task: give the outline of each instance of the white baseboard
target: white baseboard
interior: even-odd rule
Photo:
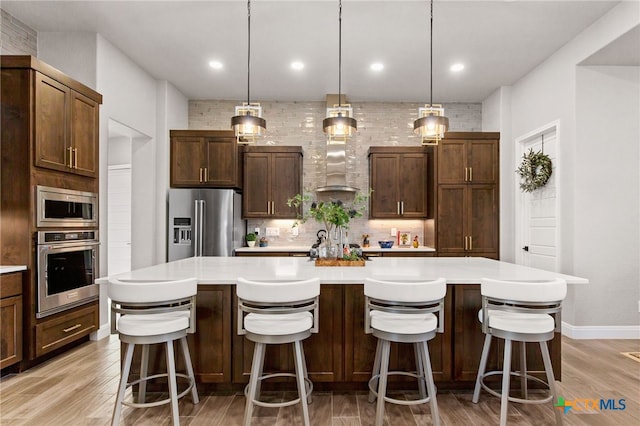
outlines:
[[[91,341],[95,341],[100,340],[109,336],[111,331],[110,328],[110,324],[108,323],[100,326],[100,328],[95,332],[90,334],[90,339]]]
[[[640,326],[575,326],[562,321],[562,334],[570,338],[579,340],[584,339],[640,339]]]

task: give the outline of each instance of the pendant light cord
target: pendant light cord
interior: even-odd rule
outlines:
[[[251,2],[252,1],[248,0],[247,4],[248,20],[248,45],[247,52],[248,50],[247,65],[247,104],[250,105],[250,61],[251,39],[251,26],[250,22],[251,14]]]
[[[433,0],[431,0],[430,15],[430,106],[433,106],[433,49]]]
[[[338,109],[340,116],[341,114],[341,59],[341,48],[342,44],[341,40],[342,34],[341,27],[342,29],[342,2],[343,1],[339,0],[339,90]]]

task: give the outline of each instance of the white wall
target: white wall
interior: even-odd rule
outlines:
[[[640,88],[640,68],[631,66],[582,66],[577,68],[576,95],[576,132],[577,142],[576,161],[575,210],[580,213],[575,215],[575,268],[594,282],[588,291],[579,291],[574,294],[575,311],[573,315],[576,324],[604,326],[622,324],[638,324],[638,302],[640,298],[640,276],[638,260],[640,254],[639,225],[637,219],[640,215],[640,201],[637,195],[640,188],[640,174],[638,165],[640,133],[640,100],[638,95]],[[579,309],[581,306],[606,307],[592,310]]]
[[[511,130],[511,88],[507,86],[502,86],[482,102],[482,131],[500,131],[500,259],[509,262],[513,262],[515,258],[515,244],[514,189],[515,183],[513,161],[513,138]]]
[[[51,65],[59,69],[73,78],[91,88],[96,90],[97,67],[96,58],[96,48],[97,38],[95,33],[85,32],[42,32],[38,34],[37,42],[38,46],[38,58]]]
[[[561,272],[590,278],[590,285],[570,288],[563,312],[563,320],[575,327],[586,327],[594,325],[638,326],[638,287],[640,280],[637,261],[640,256],[632,248],[638,244],[637,218],[630,224],[616,220],[614,212],[602,207],[593,212],[593,203],[617,205],[617,193],[604,188],[585,185],[588,173],[594,173],[580,163],[586,160],[588,164],[598,164],[604,175],[619,169],[637,168],[638,153],[619,158],[620,162],[598,162],[603,150],[617,149],[618,140],[612,147],[611,141],[598,141],[597,149],[581,136],[588,130],[577,127],[585,124],[582,120],[577,120],[577,111],[581,111],[586,117],[593,112],[590,106],[581,102],[595,102],[597,94],[578,93],[577,86],[578,77],[595,79],[593,72],[584,76],[578,65],[585,59],[640,23],[640,2],[622,2],[511,87],[510,97],[501,100],[500,108],[511,110],[511,143],[502,143],[501,151],[502,172],[514,165],[514,139],[554,121],[559,120],[559,154],[562,159],[562,166],[557,176],[562,189],[560,209],[561,245],[562,249]],[[589,237],[594,235],[593,227],[602,225],[625,238],[619,242],[606,237],[599,238],[596,245]],[[609,129],[614,126],[626,129],[624,135],[616,134],[628,142],[633,127],[618,122],[630,118],[623,113],[603,126]],[[620,245],[631,247],[631,253],[621,259],[614,256],[599,257],[603,253],[617,253]],[[500,217],[513,218],[514,205],[505,205]],[[637,201],[637,174],[630,190],[631,198]],[[610,76],[599,76],[603,83],[613,87],[615,78]],[[613,93],[608,93],[607,100],[602,109],[618,101]],[[486,102],[496,111],[494,93]],[[610,286],[612,279],[621,281],[614,292]],[[638,90],[630,90],[630,97],[638,96]],[[631,99],[624,97],[619,100],[628,105]],[[633,179],[634,175],[626,175],[625,182]],[[604,225],[602,215],[606,213],[608,220]],[[594,274],[595,265],[603,270]],[[487,118],[487,125],[496,125],[495,118],[490,124]],[[628,264],[627,259],[634,259],[633,265]],[[613,269],[620,270],[614,274],[608,273]],[[634,143],[637,149],[638,140],[637,135]]]
[[[188,99],[171,84],[167,80],[157,82],[157,109],[156,168],[156,229],[155,233],[157,241],[156,248],[156,264],[166,261],[167,217],[167,193],[170,181],[169,171],[170,165],[170,148],[169,129],[188,129]]]
[[[135,213],[132,219],[132,268],[136,269],[155,264],[155,182],[156,166],[154,161],[148,161],[155,157],[156,113],[156,101],[155,80],[102,36],[97,34],[97,66],[98,72],[97,89],[103,96],[100,118],[100,140],[108,141],[108,120],[112,119],[148,137],[132,139],[132,209]],[[108,144],[102,143],[100,149],[100,186],[102,219],[101,228],[106,228],[106,206],[102,199],[107,195],[107,172]],[[109,243],[104,240],[105,232],[101,232],[104,246]]]

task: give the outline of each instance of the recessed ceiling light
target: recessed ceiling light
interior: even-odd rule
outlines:
[[[370,64],[370,70],[378,72],[383,70],[384,68],[384,64],[378,62]]]
[[[214,60],[213,60],[209,62],[209,66],[212,68],[216,70],[219,70],[223,68],[223,64],[221,62]]]
[[[458,72],[462,71],[465,67],[464,64],[460,63],[457,63],[452,65],[451,64],[450,71],[454,72]]]
[[[291,63],[291,68],[295,70],[300,70],[304,69],[304,63],[299,61],[295,61]]]

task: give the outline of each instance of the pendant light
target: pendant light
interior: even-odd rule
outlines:
[[[328,136],[327,144],[345,144],[355,130],[357,130],[357,121],[352,117],[353,112],[350,104],[342,104],[341,83],[341,73],[342,21],[342,1],[339,0],[339,73],[338,84],[339,88],[338,93],[338,104],[331,108],[327,108],[327,117],[323,121],[323,132]]]
[[[231,119],[231,124],[238,142],[239,143],[255,143],[258,138],[262,136],[264,131],[266,131],[266,120],[262,118],[262,109],[259,103],[251,103],[250,98],[250,58],[251,36],[250,26],[251,8],[251,1],[248,0],[247,5],[248,27],[247,70],[247,101],[242,104],[235,107],[235,115]]]
[[[421,137],[422,145],[436,145],[443,137],[449,126],[449,119],[444,114],[444,108],[439,104],[433,104],[433,0],[431,0],[430,13],[430,99],[429,103],[419,109],[418,113],[419,117],[414,123],[414,132]]]

